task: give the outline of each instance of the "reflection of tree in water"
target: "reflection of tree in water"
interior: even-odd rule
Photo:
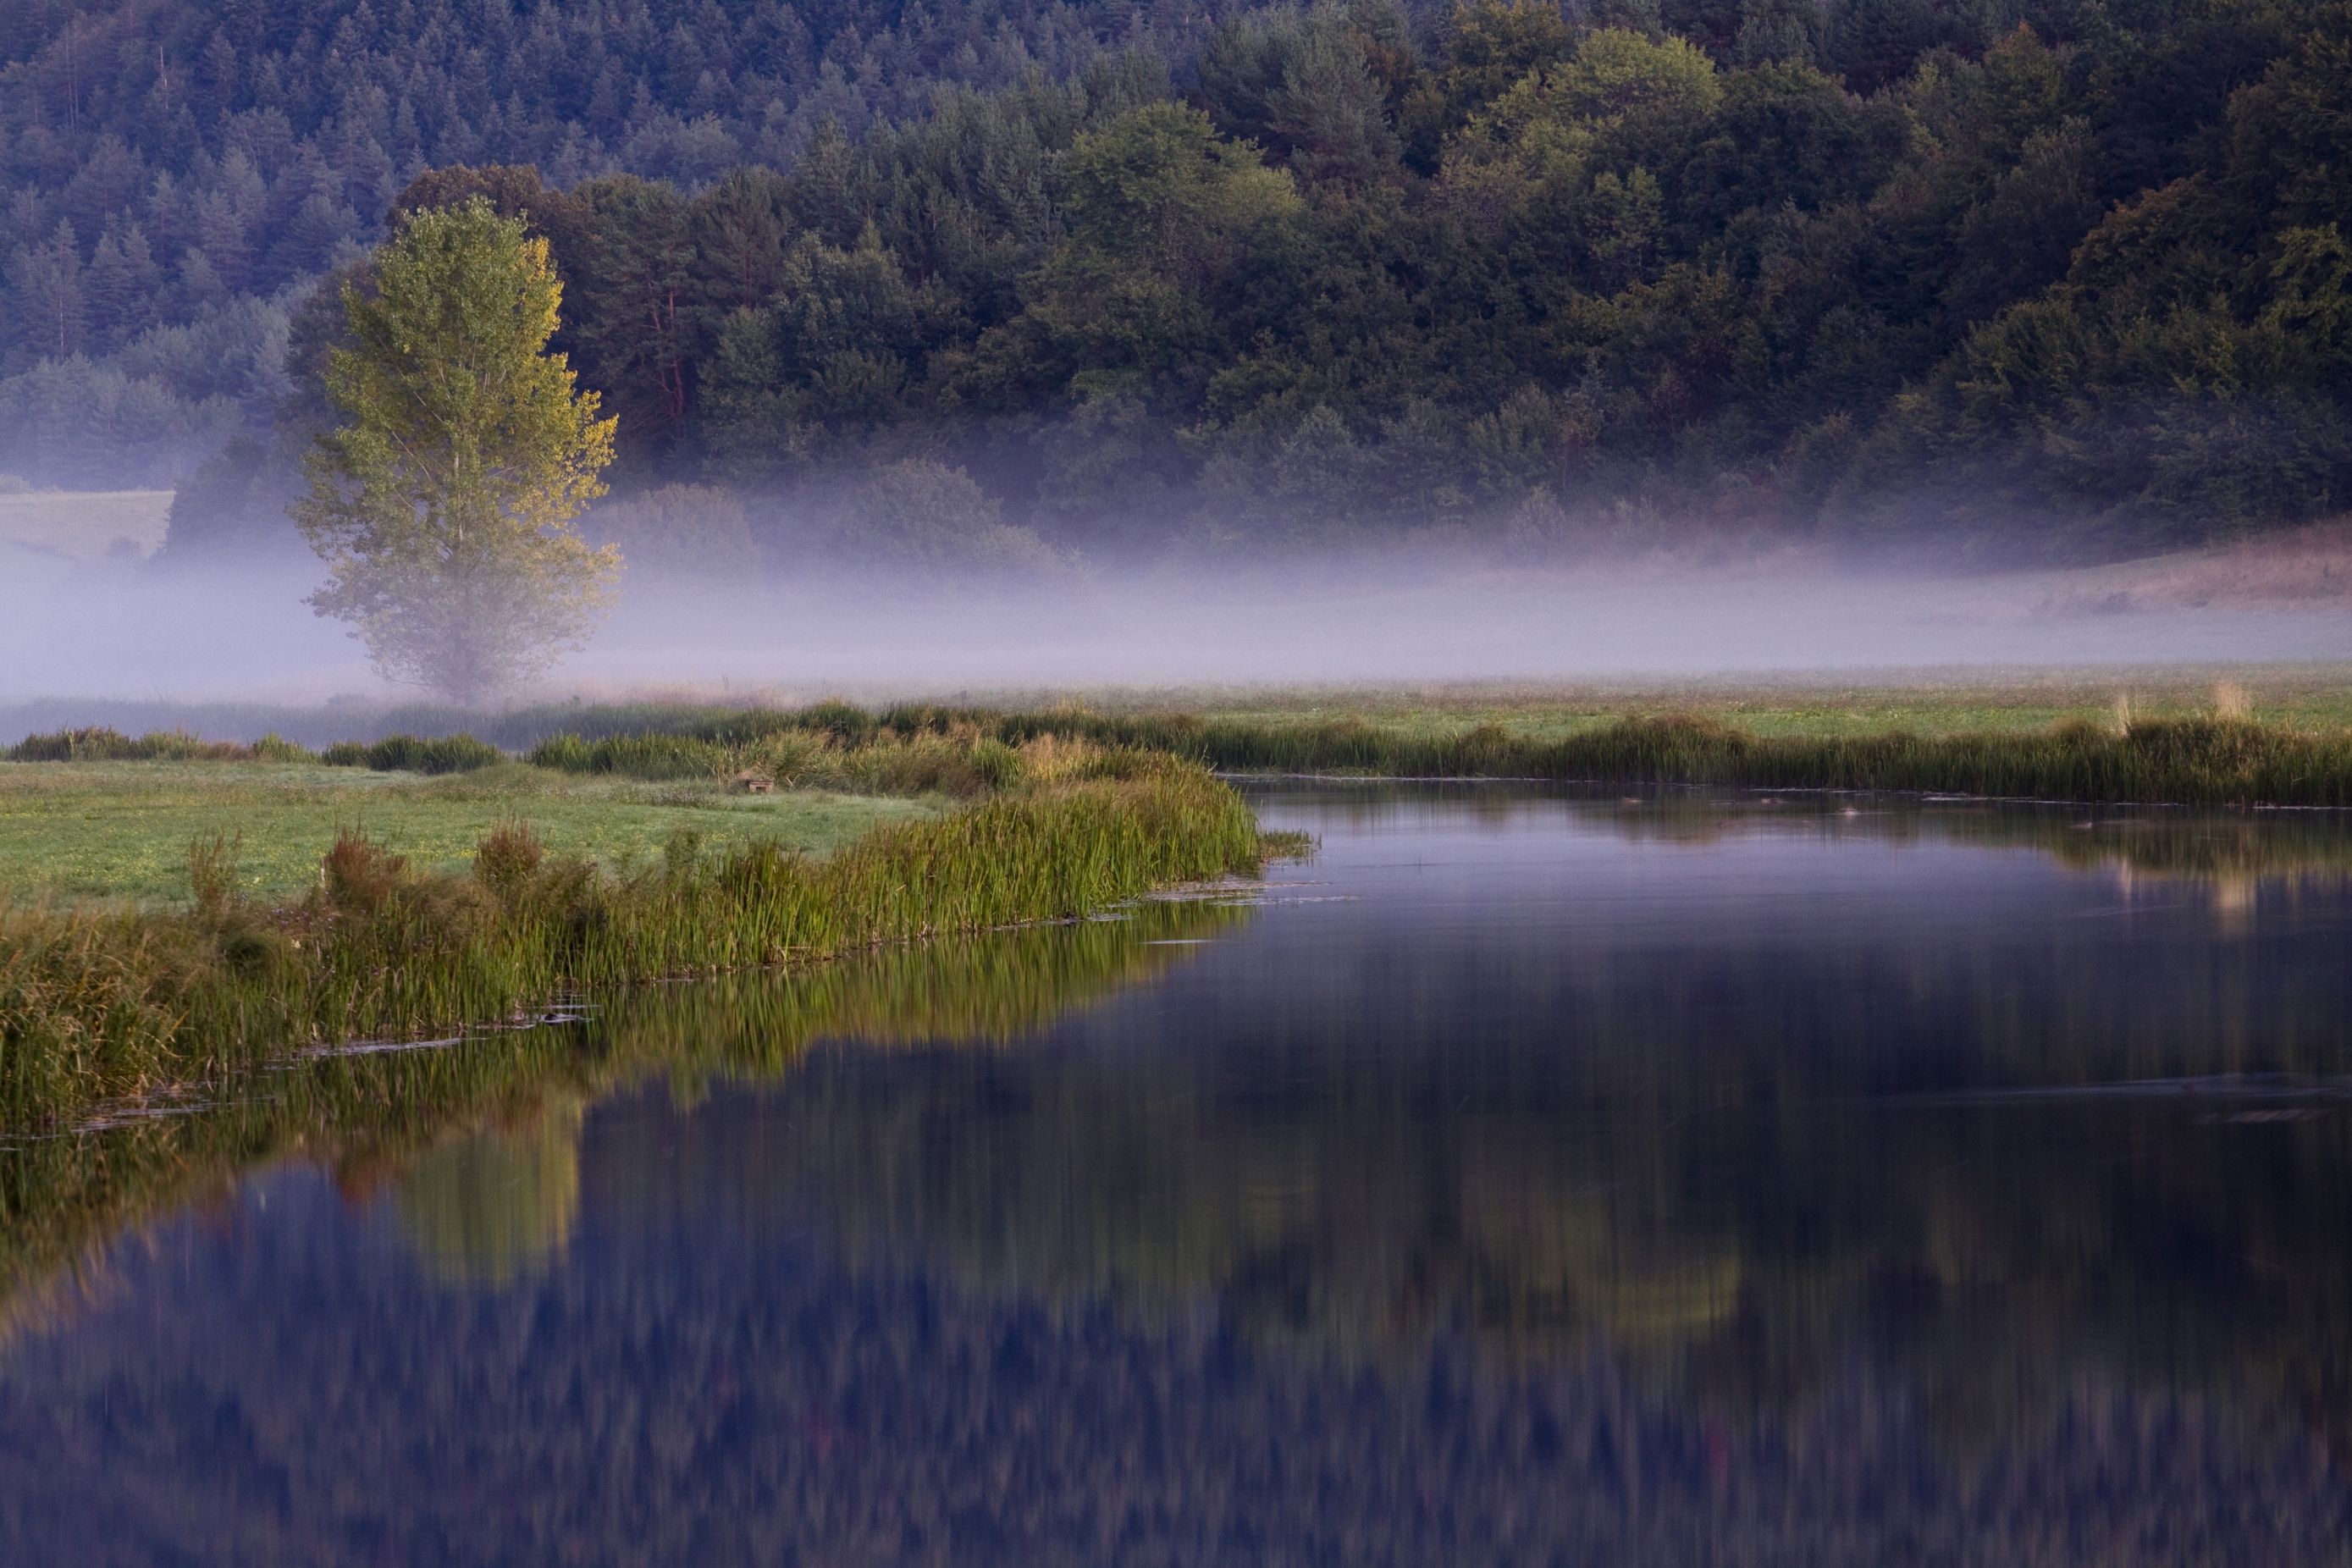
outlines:
[[[135,1473],[156,1540],[242,1560],[1126,1562],[2336,1563],[2352,1510],[2313,1434],[2343,1443],[2352,1343],[2352,1117],[2311,1098],[1976,1098],[1979,1075],[2059,1090],[2153,1061],[2199,1071],[2292,1048],[2308,1065],[2345,1060],[2352,974],[2211,942],[2122,963],[2095,921],[2057,931],[2021,958],[1939,938],[1795,958],[1787,946],[1645,960],[1633,946],[1475,943],[1435,953],[1409,922],[1366,928],[1333,967],[1255,942],[1223,953],[1217,985],[1247,980],[1248,1011],[1188,1005],[1185,971],[1098,1033],[1078,1005],[1186,953],[1118,926],[1025,935],[950,971],[950,950],[804,978],[636,992],[528,1075],[446,1093],[438,1121],[345,1124],[339,1169],[410,1171],[452,1113],[527,1130],[535,1108],[667,1071],[686,1113],[652,1090],[606,1099],[581,1130],[579,1204],[600,1223],[569,1257],[488,1293],[453,1292],[349,1241],[331,1215],[212,1254],[185,1312],[97,1311],[63,1353],[26,1356],[0,1385],[0,1537],[79,1545],[69,1514]],[[2280,1105],[2330,1113],[2287,1122],[2229,1121]],[[267,1496],[278,1511],[221,1510],[219,1496]],[[1709,997],[1744,1001],[1738,1031]],[[2207,1026],[2240,1009],[2241,1039]]]
[[[520,1125],[496,1124],[459,1133],[422,1152],[398,1182],[394,1197],[403,1230],[436,1271],[454,1281],[496,1287],[540,1271],[562,1253],[578,1214],[580,1187],[577,1142],[584,1109],[577,1098],[551,1095]]]
[[[2056,1417],[2086,1375],[2196,1391],[2252,1417],[2294,1412],[2339,1456],[2352,1457],[2352,1105],[2321,1087],[2111,1093],[2120,1079],[2284,1068],[2340,1072],[2352,1055],[2352,967],[2324,962],[2326,932],[2282,946],[2124,939],[2113,921],[2055,921],[2024,940],[1976,947],[1941,928],[1875,941],[1700,944],[1660,955],[1584,931],[1579,940],[1429,950],[1410,922],[1356,930],[1343,964],[1269,956],[1246,1016],[1127,1012],[1096,1049],[814,1056],[761,1113],[794,1127],[789,1142],[715,1134],[649,1184],[625,1124],[610,1129],[614,1203],[667,1224],[686,1192],[721,1190],[773,1225],[818,1223],[845,1260],[946,1272],[980,1293],[1080,1304],[1112,1300],[1154,1321],[1208,1303],[1254,1342],[1407,1362],[1449,1334],[1507,1364],[1556,1364],[1601,1352],[1656,1385],[1733,1414],[1805,1410],[1865,1360],[1916,1396],[1956,1452]]]
[[[1127,1304],[1152,1317],[1209,1302],[1251,1338],[1380,1360],[1454,1333],[1508,1363],[1573,1360],[1598,1351],[1729,1410],[1801,1407],[1863,1352],[1917,1388],[1957,1434],[1969,1425],[1956,1394],[2004,1387],[2021,1407],[2057,1397],[2090,1365],[2261,1405],[2304,1406],[2337,1446],[2352,1434],[2340,1396],[2352,1362],[2352,1260],[2339,1243],[2352,1202],[2352,1155],[2343,1115],[2284,1124],[2187,1126],[2221,1108],[1987,1105],[1823,1109],[1795,1097],[1758,1109],[1622,1098],[1568,1121],[1555,1105],[1475,1104],[1391,1080],[1339,1102],[1274,1109],[1219,1100],[1210,1089],[1111,1084],[1055,1060],[937,1058],[880,1073],[851,1053],[824,1054],[756,1114],[800,1134],[787,1143],[729,1132],[733,1108],[713,1107],[688,1163],[646,1183],[625,1127],[613,1130],[614,1167],[590,1173],[665,1224],[691,1192],[719,1189],[775,1225],[817,1223],[847,1258],[877,1267],[943,1269],[982,1293]]]
[[[1707,1562],[1881,1568],[1885,1563],[2303,1564],[2340,1562],[2351,1497],[2283,1424],[2082,1361],[2033,1394],[2045,1419],[2006,1422],[2000,1451],[1958,1455],[1928,1435],[1920,1391],[1863,1354],[1844,1358],[1801,1402],[1749,1412],[1659,1381],[1622,1354],[1506,1358],[1444,1326],[1370,1363],[1236,1333],[1215,1312],[1174,1305],[1146,1319],[1033,1286],[967,1292],[919,1263],[843,1272],[792,1231],[747,1230],[740,1215],[598,1234],[564,1266],[495,1294],[447,1290],[325,1214],[257,1229],[245,1247],[194,1250],[197,1291],[164,1314],[132,1304],[189,1277],[190,1255],[173,1237],[62,1350],[26,1358],[0,1385],[0,1540],[75,1563],[544,1562],[1118,1564]],[[272,1205],[299,1216],[307,1193],[281,1183]]]
[[[561,1248],[578,1205],[576,1159],[570,1152],[583,1108],[625,1084],[666,1073],[682,1099],[712,1079],[765,1079],[791,1069],[813,1038],[848,1037],[877,1045],[937,1038],[1000,1043],[1181,962],[1193,941],[1247,921],[1248,910],[1221,903],[1154,900],[1119,919],[888,951],[787,975],[745,974],[684,987],[638,987],[602,998],[603,1022],[585,1035],[565,1026],[490,1037],[457,1049],[354,1053],[271,1076],[267,1092],[191,1113],[120,1116],[105,1132],[0,1143],[0,1344],[19,1328],[74,1310],[81,1294],[71,1277],[103,1266],[100,1249],[125,1230],[195,1203],[224,1203],[243,1173],[289,1154],[325,1161],[354,1205],[394,1193],[410,1233],[457,1278],[506,1279]]]

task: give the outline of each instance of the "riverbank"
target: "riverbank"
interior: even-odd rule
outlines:
[[[1006,1040],[1173,964],[1203,941],[1250,919],[1249,908],[1228,901],[1150,900],[1126,918],[1049,930],[1034,926],[926,948],[884,948],[789,977],[751,973],[689,986],[624,987],[598,999],[586,1018],[485,1037],[451,1048],[308,1052],[268,1075],[266,1092],[230,1093],[209,1102],[128,1109],[64,1135],[0,1137],[0,1346],[20,1327],[75,1303],[93,1287],[79,1267],[110,1239],[163,1213],[214,1200],[253,1169],[291,1155],[322,1163],[347,1197],[402,1193],[422,1160],[477,1131],[520,1138],[565,1110],[657,1076],[688,1100],[716,1080],[774,1082],[819,1038],[890,1047],[940,1039]]]
[[[967,736],[1011,749],[1048,743],[1131,748],[1178,755],[1225,773],[1516,779],[1622,784],[1901,792],[2102,803],[2347,807],[2352,805],[2352,723],[2302,723],[2259,716],[2245,691],[2225,683],[2208,689],[2200,707],[2144,712],[2125,698],[2095,717],[2074,713],[2048,722],[1923,731],[1901,725],[1859,730],[1841,721],[1764,731],[1716,712],[1632,711],[1507,724],[1492,719],[1453,725],[1428,712],[1380,718],[1089,709],[1074,705],[1032,710],[904,704],[876,714],[834,703],[794,711],[761,709],[630,710],[637,728],[596,732],[597,710],[581,713],[582,730],[544,739],[530,753],[534,764],[571,773],[664,778],[745,765],[791,768],[796,759],[868,734]]]
[[[1078,918],[1168,884],[1257,869],[1264,853],[1255,819],[1237,795],[1193,763],[1137,752],[1046,745],[980,804],[928,819],[882,824],[820,860],[763,837],[716,851],[690,835],[674,835],[656,863],[616,869],[577,853],[557,853],[522,819],[501,822],[482,837],[465,873],[425,870],[362,830],[342,831],[320,861],[317,888],[296,900],[254,899],[245,893],[229,819],[189,852],[187,908],[0,905],[0,1117],[12,1128],[55,1124],[110,1099],[189,1093],[322,1042],[415,1037],[538,1013],[554,997],[578,989],[759,966],[816,963],[858,950],[1022,923]]]
[[[484,710],[427,702],[211,702],[61,697],[0,704],[0,742],[68,726],[105,725],[131,734],[180,731],[216,742],[276,733],[310,749],[395,735],[443,736],[465,732],[517,755],[566,732],[584,738],[713,731],[747,713],[790,713],[809,726],[852,731],[894,711],[980,710],[992,715],[1078,713],[1124,719],[1189,714],[1204,721],[1296,726],[1355,719],[1414,736],[1448,735],[1489,723],[1525,739],[1557,739],[1630,718],[1678,712],[1718,720],[1760,735],[1834,736],[1903,731],[1927,735],[2041,730],[2070,719],[2104,723],[2122,701],[2145,721],[2192,717],[2210,712],[2217,686],[2241,691],[2250,719],[2315,731],[2352,730],[2352,663],[1839,670],[1709,677],[1204,685],[848,689],[844,702],[837,689],[775,686],[627,688]]]
[[[1351,720],[1297,724],[1177,718],[1099,721],[1065,732],[1191,755],[1223,771],[1365,774],[1403,777],[1487,777],[1608,784],[1920,793],[2085,803],[2240,806],[2352,806],[2352,730],[2309,731],[2252,720],[2225,710],[2199,716],[2148,721],[2122,711],[2106,721],[2068,720],[2040,730],[1763,735],[1716,718],[1681,713],[1624,718],[1556,739],[1528,738],[1489,723],[1454,732],[1416,733]]]

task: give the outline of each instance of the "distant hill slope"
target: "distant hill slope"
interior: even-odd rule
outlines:
[[[204,480],[174,538],[244,540],[274,517],[337,313],[317,279],[363,255],[394,202],[489,194],[548,234],[567,284],[564,350],[622,420],[624,490],[686,480],[743,497],[751,546],[782,563],[816,549],[969,567],[1013,526],[1083,552],[1291,546],[1432,531],[1508,552],[1657,542],[1695,525],[1828,534],[1877,547],[2066,559],[2137,553],[2329,515],[2352,503],[2352,13],[2346,0],[1328,0],[1307,10],[1244,4],[639,0],[523,5],[513,0],[19,0],[0,21],[0,471],[78,488]]]
[[[163,540],[173,493],[165,489],[94,492],[38,492],[0,495],[0,549],[17,548],[73,559],[144,556],[152,552]]]
[[[2352,517],[2189,552],[2176,552],[2086,571],[2063,581],[2046,603],[2045,608],[2059,613],[2091,611],[2126,613],[2153,609],[2217,608],[2323,610],[2338,605],[2352,608]]]

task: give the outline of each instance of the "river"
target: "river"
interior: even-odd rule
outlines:
[[[1601,794],[1499,785],[1263,788],[1261,816],[1321,841],[1263,884],[790,977],[754,976],[596,998],[588,1023],[279,1074],[243,1103],[11,1151],[5,1171],[13,1258],[0,1362],[0,1558],[80,1563],[2336,1563],[2352,1557],[2352,821],[2322,814],[2194,814],[1747,794]]]

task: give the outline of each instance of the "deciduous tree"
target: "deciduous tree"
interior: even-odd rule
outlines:
[[[609,595],[620,563],[616,552],[590,548],[570,522],[604,489],[598,475],[612,458],[615,421],[599,418],[596,395],[579,391],[564,357],[545,351],[558,322],[562,288],[549,266],[547,244],[477,196],[460,206],[417,212],[373,259],[372,287],[345,289],[350,344],[329,352],[326,389],[345,423],[321,438],[308,465],[311,490],[293,510],[299,528],[333,573],[311,601],[320,614],[350,620],[382,672],[467,700],[505,689],[580,643]]]

